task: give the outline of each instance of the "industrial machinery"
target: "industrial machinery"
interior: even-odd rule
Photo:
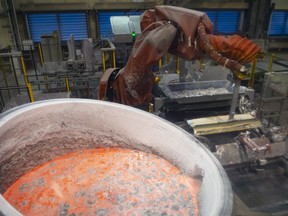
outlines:
[[[240,197],[257,216],[256,210],[264,214],[275,213],[284,214],[288,212],[287,205],[287,188],[285,183],[278,194],[270,202],[262,197],[267,196],[277,182],[282,181],[287,183],[287,157],[287,123],[279,124],[284,118],[287,108],[287,86],[283,72],[280,79],[271,74],[267,76],[266,81],[263,86],[271,90],[265,90],[265,96],[254,98],[255,93],[253,89],[241,86],[241,81],[247,77],[248,71],[246,64],[256,59],[260,52],[260,48],[253,42],[235,35],[226,37],[211,35],[213,26],[205,13],[177,7],[165,6],[157,6],[152,10],[148,10],[143,13],[141,21],[142,34],[137,37],[129,59],[125,67],[108,69],[101,78],[98,97],[102,100],[107,100],[148,110],[148,106],[153,104],[153,112],[175,123],[175,113],[180,114],[185,123],[178,124],[193,134],[204,143],[214,154],[225,168],[231,178],[232,184],[236,197]],[[225,80],[221,79],[183,82],[177,73],[172,74],[160,72],[153,72],[152,68],[167,52],[186,60],[202,59],[205,53],[216,63],[230,70],[229,76]],[[262,180],[260,176],[269,175],[271,180],[271,185],[265,183],[265,190],[256,184]],[[216,113],[216,108],[221,111],[224,106],[224,115],[210,117],[212,113]],[[204,110],[208,110],[208,116],[196,116]],[[251,184],[256,188],[255,195],[251,195]],[[269,109],[263,108],[263,104],[270,104]],[[187,116],[188,111],[192,111],[193,116]],[[267,80],[274,80],[274,83],[267,84]],[[172,118],[167,117],[168,112],[172,113]],[[275,141],[275,133],[279,140]],[[271,117],[275,122],[271,124]],[[279,111],[275,113],[276,106]],[[268,117],[270,124],[266,123]],[[281,82],[281,87],[277,85]],[[278,169],[280,173],[274,170]]]
[[[43,62],[38,68],[39,72],[44,79],[40,81],[34,79],[31,83],[35,85],[40,84],[45,84],[46,88],[46,92],[56,92],[65,91],[67,88],[67,83],[69,80],[69,92],[71,93],[71,97],[76,97],[95,98],[92,93],[96,91],[96,87],[98,84],[100,75],[97,72],[95,61],[95,52],[92,41],[88,39],[81,41],[81,47],[75,45],[74,35],[71,35],[67,42],[68,52],[67,60],[63,60],[62,54],[56,59],[51,59],[47,57],[51,56],[57,56],[50,52],[50,50],[59,50],[59,45],[51,42],[49,43],[45,41],[51,38],[43,38],[41,44],[42,44]]]
[[[78,99],[63,99],[38,102],[15,108],[0,115],[0,189],[6,200],[0,195],[0,214],[15,215],[20,213],[10,205],[20,204],[19,210],[29,210],[26,198],[22,193],[33,190],[36,195],[45,186],[54,197],[42,196],[30,210],[47,209],[53,213],[66,214],[87,213],[120,215],[124,211],[141,209],[140,215],[159,215],[183,213],[180,209],[185,209],[187,203],[182,194],[185,185],[180,185],[181,192],[176,194],[180,205],[173,203],[167,211],[167,200],[176,200],[170,193],[176,192],[165,188],[167,182],[174,184],[173,189],[182,181],[192,178],[198,190],[190,215],[252,215],[287,215],[287,184],[288,165],[287,148],[288,132],[287,111],[288,101],[287,96],[288,76],[287,72],[266,74],[261,95],[255,95],[255,90],[240,85],[248,73],[247,63],[255,59],[260,52],[260,48],[250,41],[235,35],[227,37],[212,35],[212,24],[206,14],[201,12],[182,8],[166,6],[157,6],[152,10],[147,10],[141,17],[141,34],[137,36],[133,49],[125,68],[113,68],[106,70],[101,79],[99,90],[99,99],[112,101],[118,103]],[[117,148],[133,150],[139,160],[144,155],[140,153],[153,154],[167,161],[179,169],[180,182],[167,178],[167,170],[159,176],[153,166],[153,161],[147,159],[145,172],[152,172],[136,182],[130,175],[139,167],[124,162],[124,168],[107,171],[108,175],[96,180],[102,180],[100,184],[90,186],[85,180],[86,176],[93,175],[100,170],[83,168],[76,179],[61,176],[50,185],[51,181],[48,177],[55,174],[55,161],[70,154],[75,158],[80,158],[72,152],[80,152],[84,157],[86,151],[103,148],[108,152]],[[167,52],[188,61],[204,58],[205,54],[216,63],[221,65],[223,74],[221,80],[216,73],[209,79],[199,79],[199,73],[188,80],[182,79],[181,62],[173,61],[166,66],[174,72],[169,74],[164,66],[157,71],[152,69]],[[49,62],[44,68],[44,74],[51,77],[63,78],[69,76],[69,80],[89,80],[89,64],[93,67],[94,63],[78,58],[73,40],[69,40],[69,59],[56,68],[49,70]],[[16,190],[12,199],[8,189],[16,180],[31,170],[38,170],[39,166],[48,166],[46,174],[27,185],[13,185]],[[75,189],[76,200],[61,191],[68,188]],[[100,206],[106,199],[113,207],[110,213],[107,204]],[[150,109],[155,115],[132,108]],[[121,180],[112,185],[110,175]],[[153,184],[155,173],[162,181]],[[91,44],[87,42],[88,56],[91,56]],[[77,164],[72,159],[69,169],[74,169]],[[90,208],[81,209],[76,206],[80,204]],[[140,195],[146,202],[140,203],[138,199]],[[83,158],[84,164],[93,158]],[[74,184],[83,185],[80,191]],[[148,199],[157,198],[157,204]],[[87,186],[91,191],[82,191]],[[139,189],[137,184],[142,184],[143,188]],[[123,174],[124,170],[132,172]],[[123,40],[122,36],[115,39]],[[125,189],[127,184],[130,191]],[[169,195],[168,199],[162,194]],[[150,185],[157,186],[157,190]]]
[[[141,24],[142,33],[138,36],[129,59],[125,67],[121,69],[111,69],[105,74],[100,82],[99,95],[99,99],[103,99],[107,98],[108,100],[124,104],[136,106],[148,104],[152,101],[152,90],[154,83],[154,76],[151,67],[157,63],[159,59],[168,52],[185,59],[190,60],[200,58],[205,52],[217,63],[229,68],[237,79],[241,78],[243,74],[247,73],[247,69],[243,64],[250,62],[255,59],[260,50],[257,45],[246,39],[235,35],[228,37],[215,36],[211,34],[213,30],[213,24],[205,13],[177,7],[169,6],[156,6],[154,10],[148,10],[143,13],[140,26]]]
[[[248,89],[240,88],[241,80],[247,75],[248,69],[243,65],[255,60],[261,49],[255,44],[245,38],[235,35],[227,37],[212,35],[213,25],[208,16],[204,13],[192,10],[170,6],[157,6],[152,10],[144,11],[140,24],[142,31],[135,42],[132,52],[124,69],[117,68],[109,69],[103,76],[100,81],[99,94],[99,99],[103,99],[128,105],[142,107],[151,103],[157,103],[157,109],[153,111],[161,110],[161,112],[173,109],[176,110],[204,108],[210,107],[223,106],[223,102],[231,105],[229,116],[223,116],[205,121],[212,125],[204,132],[200,132],[199,124],[202,124],[202,120],[198,123],[193,120],[194,131],[198,134],[214,133],[220,130],[216,128],[221,121],[222,127],[221,132],[225,132],[225,128],[230,131],[240,130],[259,127],[260,123],[253,115],[247,114],[239,116],[235,116],[239,93],[241,92],[243,97],[247,97],[253,100],[253,92]],[[225,82],[221,81],[203,82],[185,82],[172,84],[163,82],[159,84],[155,82],[154,74],[151,68],[168,52],[176,56],[189,60],[203,58],[205,52],[215,62],[231,70],[232,75],[229,81]],[[160,91],[152,92],[155,85]],[[244,121],[244,126],[239,126],[239,121]],[[222,123],[228,123],[225,127]]]

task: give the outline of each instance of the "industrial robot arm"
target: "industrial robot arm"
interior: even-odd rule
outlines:
[[[100,82],[99,93],[99,99],[103,100],[107,99],[111,101],[133,106],[139,106],[147,104],[152,101],[152,90],[154,83],[154,77],[151,69],[159,60],[162,56],[168,52],[184,59],[188,60],[199,59],[204,53],[208,54],[213,61],[226,67],[233,71],[237,71],[245,74],[247,70],[243,64],[252,61],[260,51],[259,47],[248,40],[237,35],[227,37],[212,35],[213,25],[209,18],[205,13],[188,9],[170,6],[157,6],[152,10],[148,10],[144,12],[141,18],[141,26],[142,32],[137,38],[133,47],[131,54],[125,67],[121,69],[111,69],[105,72]]]

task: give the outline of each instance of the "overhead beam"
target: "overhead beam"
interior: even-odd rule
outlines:
[[[74,10],[78,10],[76,11],[83,10],[89,10],[89,4],[85,3],[52,3],[54,4],[48,3],[36,3],[32,4],[20,4],[21,11],[33,12],[34,11],[65,11],[70,10],[68,11]],[[90,10],[92,9],[94,8],[90,8]]]
[[[154,6],[160,4],[156,2],[118,2],[116,3],[111,4],[95,3],[94,5],[94,9],[97,10],[113,10],[126,9],[135,11],[140,10],[148,9],[154,7]]]
[[[187,8],[194,9],[220,9],[218,8],[225,9],[248,9],[249,7],[248,3],[246,2],[200,2],[190,1],[190,2],[185,4],[186,9]]]

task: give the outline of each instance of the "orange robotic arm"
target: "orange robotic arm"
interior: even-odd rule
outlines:
[[[111,101],[134,106],[145,105],[152,101],[152,88],[154,83],[154,79],[151,67],[156,64],[163,55],[168,52],[185,59],[190,60],[199,58],[199,53],[207,53],[213,61],[226,67],[233,71],[246,72],[247,70],[242,64],[252,61],[260,51],[260,48],[245,38],[235,35],[228,37],[218,36],[212,35],[213,25],[209,18],[205,13],[188,9],[170,6],[157,6],[152,10],[148,10],[143,13],[141,21],[142,32],[137,38],[133,47],[132,52],[125,67],[121,69],[111,69],[106,72],[101,79],[99,91],[99,99],[107,99]]]

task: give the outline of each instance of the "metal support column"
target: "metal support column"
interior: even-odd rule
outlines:
[[[1,57],[0,56],[0,61],[1,67],[3,74],[4,81],[8,92],[9,98],[10,99],[11,99],[11,95],[9,90],[8,85],[7,77],[3,62]]]
[[[15,67],[13,59],[13,56],[10,56],[10,63],[12,67],[13,72],[16,84],[18,91],[19,94],[21,94],[21,93],[18,80]]]
[[[239,94],[240,84],[241,84],[241,80],[237,78],[235,78],[235,83],[233,96],[232,103],[230,108],[229,117],[229,121],[234,119],[234,116],[236,112],[237,103]]]

